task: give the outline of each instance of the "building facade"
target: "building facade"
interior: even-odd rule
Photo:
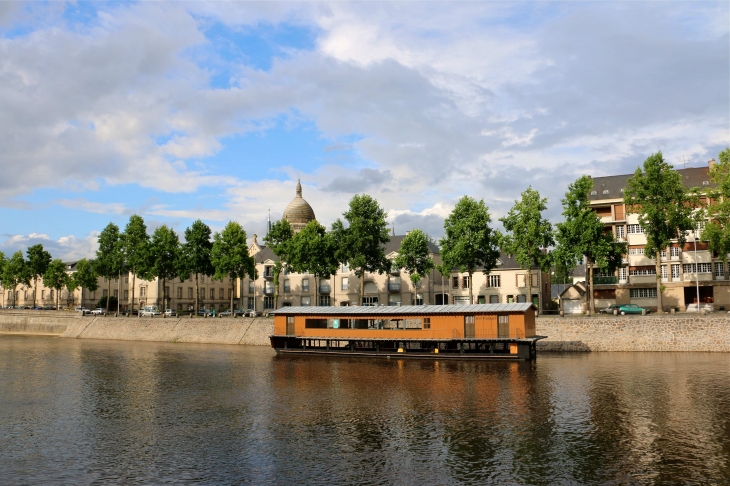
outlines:
[[[627,242],[628,254],[624,256],[622,266],[610,274],[604,274],[594,269],[594,288],[593,292],[596,310],[610,305],[634,303],[652,310],[657,310],[656,259],[654,255],[645,254],[644,249],[647,242],[637,214],[628,213],[623,202],[623,192],[630,175],[623,175],[593,178],[594,184],[590,197],[591,205],[605,225],[605,231],[612,233],[617,240]],[[694,308],[699,304],[717,309],[730,309],[730,282],[727,278],[728,270],[719,257],[709,251],[707,242],[702,240],[701,228],[696,232],[688,232],[685,245],[680,246],[676,241],[661,252],[661,282],[665,289],[662,294],[664,310],[673,308],[682,311]],[[714,163],[714,159],[705,167],[678,169],[686,188],[711,189],[713,185],[708,172]],[[582,310],[587,310],[586,303],[582,303]]]

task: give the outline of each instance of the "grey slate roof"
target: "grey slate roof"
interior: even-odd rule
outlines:
[[[534,307],[533,303],[514,303],[510,304],[483,304],[461,305],[431,305],[409,306],[344,306],[340,307],[332,306],[312,307],[308,306],[282,307],[273,313],[280,315],[299,315],[303,314],[310,315],[335,316],[348,315],[383,315],[387,316],[398,315],[406,315],[410,316],[418,315],[453,314],[488,313],[503,312],[524,312]]]
[[[593,178],[593,189],[598,194],[589,196],[589,200],[617,199],[623,198],[623,194],[620,190],[626,187],[627,181],[634,174],[617,175]],[[681,174],[683,183],[685,187],[690,188],[696,187],[703,188],[713,188],[717,186],[710,181],[709,172],[709,167],[694,167],[683,169],[677,169],[677,172]],[[702,184],[707,181],[708,185]],[[609,191],[605,195],[604,191]]]

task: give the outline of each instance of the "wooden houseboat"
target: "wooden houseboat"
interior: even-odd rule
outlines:
[[[367,306],[333,307],[283,307],[274,312],[274,334],[270,338],[272,346],[278,353],[305,354],[333,354],[355,356],[378,356],[385,357],[506,359],[531,360],[536,358],[536,342],[545,337],[535,335],[535,306],[529,302],[512,304],[438,305],[371,307]]]

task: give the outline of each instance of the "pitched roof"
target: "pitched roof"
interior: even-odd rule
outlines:
[[[588,196],[590,200],[618,199],[623,198],[623,192],[620,191],[625,188],[628,180],[634,174],[612,175],[611,176],[597,177],[593,177],[593,190],[597,194]],[[713,188],[717,186],[711,182],[709,175],[709,167],[691,167],[693,168],[679,169],[675,170],[682,175],[683,184],[686,188],[701,187]]]
[[[370,315],[374,314],[388,316],[402,315],[411,316],[418,315],[451,314],[489,313],[500,312],[523,312],[536,307],[531,303],[513,303],[509,304],[482,304],[460,305],[432,305],[410,306],[327,306],[316,307],[304,306],[278,308],[274,313],[281,315],[316,315],[329,316],[352,315]]]

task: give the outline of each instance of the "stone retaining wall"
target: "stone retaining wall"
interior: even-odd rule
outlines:
[[[730,320],[723,314],[716,316],[706,316],[628,317],[597,316],[582,318],[537,318],[536,323],[536,334],[548,336],[549,339],[538,341],[538,351],[683,351],[730,352]]]
[[[56,315],[27,314],[19,313],[2,313],[0,316],[0,333],[44,334],[58,335],[66,331],[69,324],[78,321],[79,315],[68,314]]]

